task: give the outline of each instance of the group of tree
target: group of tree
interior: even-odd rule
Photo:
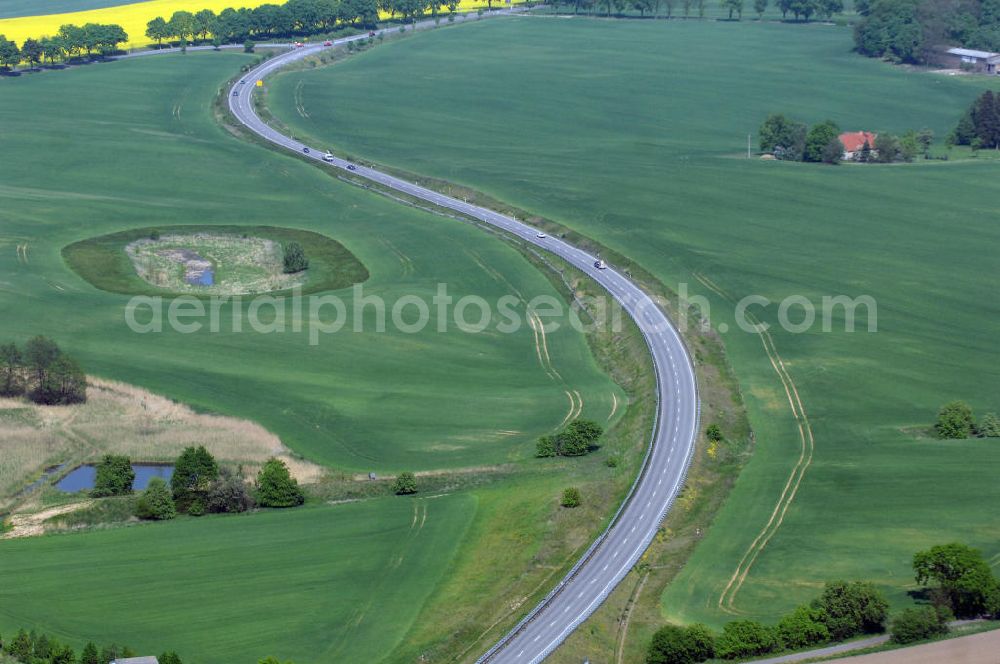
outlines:
[[[840,130],[835,122],[828,120],[809,127],[805,124],[788,118],[781,114],[770,114],[759,129],[759,145],[762,152],[773,154],[776,159],[791,161],[819,162],[838,165],[843,158],[845,149],[839,138]],[[935,135],[928,129],[906,131],[901,137],[885,132],[877,134],[873,145],[866,141],[853,160],[860,162],[880,163],[911,162],[921,155],[927,157]]]
[[[988,90],[980,95],[972,104],[962,117],[954,131],[949,136],[949,143],[960,145],[969,145],[974,149],[1000,149],[1000,95]]]
[[[928,550],[917,552],[913,558],[913,568],[916,581],[925,586],[924,592],[931,605],[942,615],[950,614],[963,619],[977,618],[985,616],[1000,617],[1000,585],[980,550],[956,542],[932,547]]]
[[[89,23],[82,26],[67,24],[60,27],[56,35],[25,39],[20,48],[15,42],[0,34],[0,67],[12,68],[24,61],[31,68],[44,61],[52,62],[77,57],[84,54],[89,58],[95,54],[108,55],[117,52],[120,45],[128,41],[128,35],[120,25]]]
[[[1000,51],[1000,4],[995,0],[963,0],[959,3],[948,0],[857,0],[854,5],[862,18],[854,27],[855,50],[867,56],[884,58],[892,61],[918,64],[933,63],[942,44],[948,44],[989,51]]]
[[[671,19],[676,12],[687,18],[693,14],[704,18],[706,7],[706,0],[559,0],[554,4],[573,8],[574,12],[602,13],[609,16],[630,10],[639,12],[642,17],[650,16],[656,18],[663,16]],[[797,21],[808,21],[815,17],[830,18],[844,9],[843,0],[776,0],[776,5],[785,19],[790,15]],[[729,19],[741,19],[746,8],[746,0],[719,0],[721,9],[727,12]],[[753,11],[761,18],[768,7],[768,0],[753,0]]]
[[[934,428],[936,436],[941,439],[966,439],[971,437],[992,438],[1000,437],[1000,420],[995,413],[987,413],[978,423],[971,407],[962,401],[951,401],[940,408]]]
[[[596,448],[596,443],[603,434],[603,428],[595,422],[581,419],[573,421],[558,433],[539,437],[536,446],[536,457],[575,456],[585,455]]]
[[[100,649],[92,642],[88,642],[78,656],[70,646],[63,644],[43,633],[39,634],[34,630],[28,632],[21,628],[10,642],[0,638],[0,652],[18,662],[25,664],[109,664],[117,659],[138,656],[130,647],[110,644]],[[164,652],[157,660],[162,664],[182,664],[181,660],[175,652]]]
[[[782,13],[783,18],[787,18],[790,13],[796,21],[808,21],[817,16],[827,19],[831,18],[833,14],[842,12],[844,8],[843,0],[776,0],[776,6]],[[760,10],[761,15],[764,10]]]
[[[377,24],[380,11],[409,20],[428,13],[435,15],[444,10],[457,12],[459,0],[290,0],[281,4],[268,3],[255,8],[227,8],[217,13],[208,8],[196,12],[184,11],[174,12],[169,19],[161,16],[147,22],[145,35],[161,45],[163,41],[185,43],[211,40],[214,44],[242,42],[283,37],[303,37],[326,34],[342,26],[372,28]]]
[[[301,505],[304,501],[304,494],[284,462],[275,458],[267,460],[260,469],[252,486],[247,482],[241,467],[236,471],[219,465],[211,453],[203,446],[186,448],[176,461],[169,486],[160,478],[152,478],[136,503],[136,515],[142,519],[163,520],[174,518],[179,512],[198,517],[206,513],[242,513],[258,506],[280,508]]]
[[[810,603],[796,608],[772,626],[751,620],[740,620],[727,623],[719,634],[700,624],[686,626],[666,625],[655,633],[647,651],[646,664],[694,664],[714,658],[725,659],[750,658],[786,650],[797,650],[848,639],[859,635],[885,631],[888,619],[888,603],[883,594],[870,582],[842,582],[826,583],[821,595]],[[935,637],[948,632],[948,622],[954,618],[1000,618],[1000,584],[980,551],[959,543],[931,547],[914,555],[912,565],[917,583],[922,584],[926,603],[903,610],[891,620],[891,640],[897,643],[910,643]]]
[[[77,362],[63,352],[53,340],[43,336],[35,336],[27,342],[23,350],[13,343],[0,346],[0,396],[9,397],[27,396],[33,402],[46,405],[62,405],[86,402],[86,377]]]
[[[808,128],[806,124],[787,118],[781,114],[771,114],[761,125],[759,131],[759,145],[762,152],[773,154],[778,160],[817,162],[833,164],[839,163],[843,156],[844,148],[839,139],[840,130],[834,121],[827,120]]]
[[[283,269],[284,273],[289,274],[300,272],[306,270],[309,266],[309,261],[301,244],[297,242],[292,241],[283,246]]]
[[[870,145],[867,140],[855,157],[855,161],[862,163],[879,163],[912,162],[920,156],[927,158],[933,141],[934,135],[932,130],[925,128],[918,131],[911,129],[899,136],[886,132],[879,133],[875,139],[874,144]]]
[[[675,11],[680,11],[684,17],[690,17],[693,11],[698,17],[704,17],[707,5],[706,0],[556,0],[555,7],[562,6],[572,8],[575,15],[582,12],[594,14],[599,13],[609,16],[613,14],[620,15],[627,11],[638,11],[642,17],[649,16],[655,18],[663,16],[667,18],[673,17]],[[723,7],[739,5],[739,12],[742,12],[743,0],[721,0]]]
[[[714,658],[727,659],[750,658],[789,649],[798,649],[833,641],[843,640],[857,635],[884,631],[888,615],[888,601],[872,583],[840,581],[826,584],[821,595],[809,604],[801,606],[780,619],[776,625],[768,625],[752,620],[729,621],[717,635],[705,625],[696,624],[685,627],[666,625],[655,633],[647,651],[646,664],[693,664]]]

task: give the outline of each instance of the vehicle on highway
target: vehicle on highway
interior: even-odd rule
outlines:
[[[239,92],[236,90],[235,89],[232,93],[232,97],[233,95],[234,97],[239,95]]]
[[[328,162],[332,162],[334,161],[334,157],[331,153],[327,152],[322,157],[324,161]]]
[[[594,262],[594,267],[598,269],[602,269],[602,270],[607,268],[607,264],[604,260],[600,259],[598,259],[598,260]]]
[[[547,237],[547,235],[543,232],[538,232],[535,236],[539,239],[543,239]]]
[[[301,48],[305,45],[303,43],[299,42],[294,42],[294,48]]]
[[[353,164],[347,164],[346,168],[349,170],[353,171],[356,170],[356,166]]]
[[[370,31],[368,35],[371,38],[376,36],[376,32],[374,31]]]
[[[333,42],[328,40],[323,43],[323,46],[328,47],[333,45]]]
[[[308,147],[304,147],[303,150],[304,153],[308,154],[310,153],[310,149]]]

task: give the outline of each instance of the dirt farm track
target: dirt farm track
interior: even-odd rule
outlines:
[[[941,641],[919,646],[854,657],[831,660],[832,662],[848,664],[1000,664],[1000,629],[987,632]]]

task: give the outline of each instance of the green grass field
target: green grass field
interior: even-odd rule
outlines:
[[[0,552],[6,579],[0,591],[0,625],[5,633],[34,625],[71,643],[124,641],[139,652],[148,654],[174,648],[185,661],[253,662],[269,654],[296,661],[379,662],[401,642],[425,600],[450,565],[476,509],[475,499],[466,494],[435,499],[391,499],[233,517],[206,517],[145,526],[3,542]]]
[[[581,391],[585,413],[603,420],[611,412],[614,385],[597,370],[583,337],[567,327],[548,335],[548,354],[563,380],[553,379],[540,364],[532,331],[526,324],[516,334],[501,334],[494,323],[482,334],[438,333],[433,325],[419,334],[405,334],[387,323],[387,331],[355,334],[351,290],[336,291],[348,308],[345,329],[311,346],[305,333],[236,333],[227,324],[219,332],[135,334],[124,324],[123,309],[129,297],[98,291],[65,266],[59,251],[72,242],[126,229],[175,225],[284,225],[322,233],[344,244],[371,271],[363,294],[381,296],[391,305],[404,295],[433,296],[441,282],[456,300],[471,293],[491,301],[515,292],[527,298],[556,292],[517,252],[468,225],[420,213],[334,180],[315,169],[231,138],[212,119],[209,102],[221,80],[245,61],[240,55],[210,54],[185,58],[162,57],[104,65],[7,82],[0,105],[3,152],[11,157],[2,170],[0,194],[6,219],[0,238],[2,338],[20,340],[48,331],[93,373],[137,384],[201,408],[252,418],[278,434],[286,444],[314,460],[348,470],[422,470],[506,462],[532,453],[534,437],[558,425],[570,409],[566,388]],[[376,330],[376,309],[366,305],[364,330]],[[59,109],[65,98],[74,98],[76,114],[70,118]],[[231,304],[222,307],[220,321],[231,321]],[[27,263],[16,250],[27,243]]]
[[[0,0],[0,19],[83,11],[143,2],[144,0],[46,0],[41,8],[38,0]]]
[[[313,461],[347,472],[478,468],[482,491],[427,501],[431,512],[423,537],[398,562],[393,548],[411,522],[412,502],[405,500],[178,523],[0,543],[0,567],[19,579],[0,590],[0,632],[36,625],[80,646],[84,638],[123,641],[144,649],[177,648],[185,659],[219,661],[218,652],[239,653],[243,662],[269,654],[304,662],[325,651],[335,661],[395,661],[392,650],[439,643],[442,624],[469,623],[463,638],[482,633],[481,615],[496,607],[461,590],[474,576],[485,593],[514,588],[528,596],[556,565],[572,560],[616,504],[617,495],[593,495],[588,507],[559,518],[557,498],[564,482],[614,477],[610,492],[626,486],[647,433],[641,427],[625,443],[630,463],[613,473],[599,456],[572,467],[556,463],[509,484],[490,478],[490,467],[530,459],[537,435],[556,429],[570,411],[569,389],[582,415],[605,421],[633,416],[621,389],[600,371],[585,338],[567,326],[546,335],[547,360],[543,367],[537,337],[528,327],[502,335],[494,323],[480,334],[375,332],[353,333],[352,291],[335,290],[349,308],[346,330],[310,346],[307,334],[254,332],[134,333],[123,322],[128,296],[96,289],[64,263],[62,249],[73,242],[131,229],[178,225],[281,226],[317,232],[344,244],[370,271],[364,293],[394,300],[403,295],[433,296],[441,282],[455,299],[472,293],[492,302],[505,295],[562,297],[555,284],[512,247],[465,223],[422,212],[331,178],[316,168],[232,137],[211,115],[218,87],[250,59],[242,54],[209,53],[130,60],[0,81],[0,149],[6,158],[0,168],[0,339],[23,342],[33,334],[49,334],[93,375],[129,382],[201,409],[252,419],[280,436],[283,443]],[[188,567],[210,600],[194,602],[176,578],[154,576],[171,568],[181,575]],[[403,639],[420,612],[433,611],[437,619],[419,621],[419,636]],[[487,539],[499,522],[507,524],[499,541]],[[568,531],[574,537],[542,543],[545,536]],[[495,559],[509,566],[490,570],[482,561]],[[219,319],[228,320],[235,305],[224,304]],[[468,604],[444,606],[457,596]]]
[[[1000,554],[995,509],[1000,493],[992,470],[1000,460],[996,441],[935,442],[912,432],[931,423],[940,403],[965,398],[981,413],[1000,409],[995,324],[998,312],[991,282],[1000,227],[994,203],[1000,190],[1000,166],[993,160],[840,168],[746,160],[747,137],[771,111],[812,123],[831,117],[845,130],[901,131],[928,126],[943,140],[972,99],[993,80],[912,72],[852,54],[850,30],[833,26],[703,22],[602,21],[528,17],[480,23],[385,45],[328,69],[290,73],[270,84],[271,109],[299,135],[399,169],[456,182],[578,230],[633,259],[673,288],[686,282],[690,292],[711,298],[714,322],[733,326],[733,306],[697,278],[706,278],[732,299],[759,293],[776,303],[787,296],[870,295],[878,301],[878,332],[788,334],[777,327],[777,304],[759,311],[808,414],[815,436],[815,453],[776,533],[763,548],[727,611],[719,609],[720,596],[748,548],[768,522],[802,447],[782,384],[755,334],[724,334],[756,431],[756,452],[716,523],[662,600],[663,617],[720,624],[735,614],[771,619],[815,595],[823,581],[840,576],[876,580],[901,605],[914,584],[908,562],[915,549],[958,539]]]

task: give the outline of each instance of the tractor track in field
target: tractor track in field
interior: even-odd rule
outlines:
[[[747,318],[755,327],[769,361],[782,383],[790,409],[798,427],[800,442],[800,454],[791,471],[768,521],[743,555],[719,597],[716,605],[722,610],[732,614],[740,613],[735,607],[735,600],[758,557],[779,529],[796,495],[802,480],[813,459],[815,441],[809,420],[794,381],[789,374],[769,332],[761,327],[759,319],[747,312]],[[706,276],[695,272],[694,277],[707,288],[729,302],[735,303],[735,299]]]

